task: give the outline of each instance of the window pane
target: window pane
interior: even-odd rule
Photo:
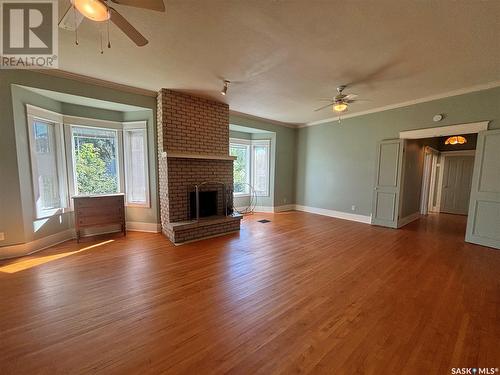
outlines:
[[[259,195],[268,195],[269,179],[269,147],[265,145],[256,145],[253,147],[254,155],[254,188]]]
[[[33,132],[35,148],[35,153],[33,171],[33,177],[37,184],[38,196],[36,197],[37,217],[44,217],[43,210],[49,210],[61,207],[58,172],[56,139],[55,124],[47,123],[37,120],[33,121]]]
[[[249,186],[247,185],[249,182],[249,166],[248,147],[244,145],[230,144],[230,155],[237,157],[233,164],[234,188],[234,193],[249,193]]]
[[[115,193],[119,191],[118,175],[117,170],[117,132],[113,130],[93,128],[73,127],[72,130],[73,150],[74,154],[73,156],[75,168],[76,190],[77,194],[104,194]]]
[[[127,156],[126,161],[126,173],[127,201],[134,203],[147,203],[147,183],[146,162],[145,158],[146,150],[146,131],[142,129],[136,130],[128,130],[123,133],[126,138],[125,143],[126,148],[125,152]]]

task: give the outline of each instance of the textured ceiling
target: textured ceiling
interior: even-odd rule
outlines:
[[[333,117],[330,109],[314,112],[322,103],[317,99],[334,95],[336,85],[349,84],[347,91],[369,100],[351,105],[350,114],[498,81],[500,77],[500,1],[319,1],[311,0],[305,1],[165,0],[167,10],[165,14],[119,5],[115,7],[151,41],[147,46],[139,48],[134,45],[115,27],[110,28],[112,48],[101,55],[99,51],[99,25],[85,19],[79,30],[79,46],[75,46],[73,33],[60,29],[60,69],[145,89],[157,90],[164,87],[216,98],[227,102],[232,110],[275,120],[292,123],[307,123]],[[222,77],[233,81],[225,98],[219,94]],[[60,0],[60,15],[70,2]]]

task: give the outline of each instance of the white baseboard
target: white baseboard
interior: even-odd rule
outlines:
[[[400,228],[420,218],[421,215],[419,211],[415,213],[398,220],[397,227],[398,228]]]
[[[290,205],[272,206],[257,206],[254,208],[254,212],[269,213],[275,213],[287,211],[291,211],[295,209],[295,205],[293,204],[288,204]],[[248,207],[235,207],[236,210],[239,211],[245,210]]]
[[[74,227],[33,241],[25,243],[0,247],[0,259],[9,259],[28,255],[45,249],[66,241],[76,238]],[[133,222],[126,222],[127,231],[135,231],[157,233],[161,232],[161,225],[155,223]],[[96,232],[95,234],[105,234],[102,232]]]
[[[347,220],[354,221],[367,224],[371,224],[371,216],[361,215],[326,209],[306,206],[300,205],[295,205],[295,210],[300,211],[322,215],[337,218]]]
[[[6,259],[29,255],[36,252],[58,244],[76,238],[75,230],[72,228],[64,231],[53,234],[36,240],[21,244],[8,246],[0,247],[0,259]]]
[[[294,204],[286,204],[288,205],[275,206],[274,208],[274,212],[279,212],[292,211],[296,209]]]
[[[255,206],[254,211],[254,212],[269,213],[273,213],[274,211],[274,207],[270,206]]]
[[[161,232],[161,224],[156,223],[136,222],[126,222],[126,227],[127,231],[135,231],[142,232],[157,233]]]

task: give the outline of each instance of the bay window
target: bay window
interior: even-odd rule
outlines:
[[[252,186],[258,196],[269,196],[270,192],[270,140],[252,140],[230,139],[230,156],[237,156],[233,164],[234,195],[239,196],[250,195],[250,190],[249,185]]]
[[[71,206],[70,197],[74,195],[92,195],[125,193],[127,205],[150,207],[149,189],[147,135],[146,121],[123,123],[65,116],[27,104],[28,125],[35,213],[35,220],[62,213]]]

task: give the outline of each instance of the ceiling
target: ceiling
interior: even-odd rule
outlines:
[[[115,26],[111,27],[111,49],[99,54],[99,26],[86,19],[79,29],[79,46],[74,44],[74,33],[60,29],[59,69],[145,89],[156,90],[164,87],[212,97],[227,102],[232,110],[278,121],[301,124],[323,120],[333,117],[331,110],[313,111],[324,104],[317,99],[334,96],[337,85],[348,84],[347,93],[353,92],[369,100],[351,105],[349,113],[357,113],[486,84],[500,85],[500,1],[411,1],[405,0],[383,1],[256,0],[250,1],[216,0],[209,1],[165,0],[166,14],[118,5],[114,6],[151,41],[146,47],[136,47]],[[225,98],[219,94],[222,77],[233,81]],[[70,1],[60,1],[59,13],[63,14]]]

